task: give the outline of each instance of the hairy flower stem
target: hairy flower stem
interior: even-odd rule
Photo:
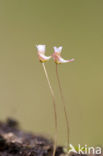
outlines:
[[[53,156],[55,156],[56,149],[57,143],[57,118],[56,105],[54,94],[54,92],[51,85],[48,75],[46,68],[44,63],[42,63],[43,68],[45,73],[46,78],[48,82],[49,88],[51,93],[53,104],[54,111],[55,123],[55,132],[54,145],[53,152]]]
[[[66,109],[65,101],[64,98],[61,85],[59,77],[58,69],[58,65],[56,63],[56,75],[58,83],[60,94],[61,99],[63,106],[65,117],[66,122],[67,134],[67,143],[69,147],[69,121]]]

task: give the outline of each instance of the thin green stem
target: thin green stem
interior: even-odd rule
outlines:
[[[63,94],[61,85],[59,77],[58,69],[58,65],[56,63],[56,75],[58,83],[60,94],[61,99],[63,106],[65,117],[66,122],[67,134],[67,141],[69,147],[69,119],[67,114],[65,102]]]
[[[54,92],[51,85],[48,75],[46,68],[44,63],[42,63],[42,64],[45,74],[49,87],[52,98],[54,111],[55,125],[55,131],[54,144],[53,152],[53,156],[55,156],[56,149],[57,143],[57,118],[56,105],[55,99]]]

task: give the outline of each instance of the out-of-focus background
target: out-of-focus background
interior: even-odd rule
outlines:
[[[47,44],[47,55],[53,54],[53,46],[63,46],[62,56],[66,59],[75,58],[75,62],[61,65],[59,67],[59,72],[66,103],[67,110],[69,115],[70,123],[70,141],[73,145],[82,144],[95,145],[99,144],[102,145],[103,141],[103,125],[102,121],[103,115],[103,0],[77,0],[57,0],[53,1],[45,0],[0,0],[0,120],[4,120],[9,116],[16,118],[20,121],[22,128],[40,134],[51,136],[54,134],[54,118],[51,97],[45,76],[41,64],[38,60],[35,45],[40,44]],[[55,65],[51,59],[50,61],[45,64],[54,90],[57,104],[58,116],[58,144],[66,145],[65,123],[62,105],[60,99],[55,72]]]

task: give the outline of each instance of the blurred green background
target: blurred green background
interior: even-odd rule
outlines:
[[[102,145],[103,141],[103,126],[102,122],[103,114],[103,45],[103,0],[57,0],[53,1],[45,0],[0,0],[0,120],[3,120],[9,116],[11,116],[19,120],[23,128],[30,131],[50,136],[53,136],[54,132],[54,122],[53,109],[49,90],[42,67],[38,60],[35,45],[40,44],[47,44],[47,55],[50,55],[53,51],[53,46],[63,46],[62,56],[66,59],[75,58],[75,62],[61,65],[59,67],[59,72],[68,112],[70,121],[70,141],[73,145],[82,144],[95,145],[99,144]],[[55,94],[57,103],[59,128],[58,131],[58,144],[66,145],[65,123],[62,105],[60,99],[55,72],[55,65],[51,59],[46,65],[48,72]]]

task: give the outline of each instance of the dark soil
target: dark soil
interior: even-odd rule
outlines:
[[[19,123],[18,125],[17,121],[10,119],[6,119],[8,120],[4,123],[5,122],[0,122],[0,156],[52,156],[53,150],[53,142],[51,140],[47,139],[46,138],[42,136],[38,136],[31,133],[27,133],[23,131],[19,128]],[[64,153],[62,147],[57,147],[56,152],[56,156],[60,156],[59,155]]]

